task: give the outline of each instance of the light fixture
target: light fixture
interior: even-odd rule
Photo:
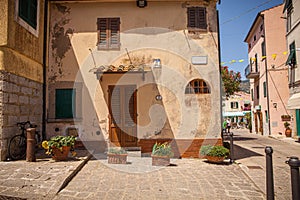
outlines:
[[[136,3],[139,8],[143,8],[147,6],[147,0],[137,0]]]
[[[155,99],[158,101],[161,101],[162,100],[162,96],[160,95],[156,95]]]
[[[159,59],[153,59],[153,67],[156,68],[161,68],[161,60]]]

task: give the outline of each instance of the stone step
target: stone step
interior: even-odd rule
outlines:
[[[129,157],[141,157],[141,151],[127,151]]]

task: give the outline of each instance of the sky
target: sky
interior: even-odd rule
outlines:
[[[248,50],[247,43],[243,42],[254,21],[258,13],[263,10],[276,6],[283,3],[283,0],[220,0],[221,3],[216,6],[219,11],[220,36],[221,52],[221,61],[224,66],[228,66],[232,70],[241,72],[242,79],[245,80],[244,70],[248,64]],[[233,60],[237,60],[234,64],[229,62]]]

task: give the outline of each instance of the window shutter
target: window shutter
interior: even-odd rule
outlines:
[[[113,18],[111,19],[110,20],[110,48],[119,48],[120,40],[119,42],[120,23],[120,19],[118,18]]]
[[[107,27],[108,23],[108,19],[106,18],[98,18],[97,22],[98,28],[98,48],[107,48],[108,46],[108,31]]]
[[[110,113],[112,113],[112,117],[111,115],[114,124],[116,125],[120,125],[121,123],[121,110],[120,93],[120,87],[115,87],[111,86],[109,87],[110,97]]]
[[[234,102],[231,102],[231,108],[234,108]]]
[[[205,7],[204,7],[189,7],[188,10],[188,27],[191,28],[207,29],[206,9]]]
[[[73,115],[73,111],[75,114],[75,95],[76,97],[75,90],[73,89],[56,89],[55,107],[56,105],[55,114],[56,118],[61,119],[68,118],[72,118],[76,115]]]

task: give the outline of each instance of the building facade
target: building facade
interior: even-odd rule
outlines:
[[[1,99],[0,102],[1,111],[0,120],[0,160],[6,160],[8,153],[8,147],[9,139],[13,136],[20,133],[17,122],[24,121],[30,121],[36,123],[40,129],[42,122],[43,68],[44,14],[44,0],[19,0],[13,1],[5,0],[0,2],[1,11],[0,24],[0,92]]]
[[[288,90],[288,71],[285,63],[287,58],[286,51],[285,28],[285,22],[282,16],[283,5],[282,4],[260,12],[253,23],[244,41],[248,44],[249,65],[245,68],[245,74],[248,79],[250,79],[252,104],[252,116],[253,132],[265,135],[279,135],[283,134],[285,130],[281,116],[290,114],[287,108],[287,103],[289,95]]]
[[[292,118],[292,123],[293,136],[300,137],[300,71],[299,67],[300,59],[300,47],[299,49],[300,41],[300,2],[293,0],[286,0],[284,3],[284,9],[283,9],[286,20],[286,33],[287,47],[289,54],[286,64],[289,66],[289,85],[290,97],[288,103],[288,109],[290,109]]]
[[[86,147],[94,151],[103,151],[110,146],[119,146],[129,148],[139,148],[145,154],[150,153],[155,142],[171,142],[176,156],[181,157],[198,157],[200,145],[206,142],[216,144],[221,142],[221,119],[219,53],[218,29],[216,5],[217,1],[183,1],[179,0],[171,1],[138,1],[130,0],[120,1],[100,0],[90,1],[50,1],[49,10],[49,67],[47,73],[47,137],[59,134],[77,134]]]

